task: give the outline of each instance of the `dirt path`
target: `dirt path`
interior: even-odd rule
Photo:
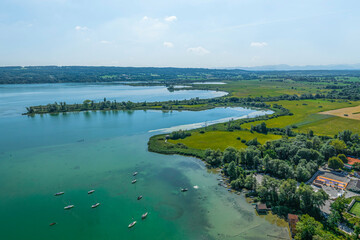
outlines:
[[[360,120],[360,104],[359,106],[353,107],[344,108],[333,110],[328,111],[324,112],[319,112],[319,114],[331,115],[340,117],[347,118],[351,119]]]

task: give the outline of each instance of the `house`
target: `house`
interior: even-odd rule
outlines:
[[[352,157],[347,157],[348,163],[350,165],[354,165],[356,163],[360,163],[360,159],[359,159]]]
[[[256,209],[259,214],[266,214],[268,210],[270,210],[265,203],[259,203],[256,205]]]
[[[293,214],[288,214],[288,219],[290,230],[293,237],[296,233],[296,224],[299,220],[298,216]]]
[[[348,164],[344,164],[344,168],[348,169],[349,170],[350,170],[354,167],[352,165]]]
[[[341,181],[334,179],[322,176],[318,176],[314,181],[314,184],[320,185],[324,185],[332,187],[338,189],[344,190],[346,188],[347,184],[346,182]]]

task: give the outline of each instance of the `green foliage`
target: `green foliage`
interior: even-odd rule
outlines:
[[[179,139],[183,139],[187,137],[191,136],[191,133],[187,131],[179,130],[180,131],[175,131],[170,134],[170,139],[175,140]]]
[[[328,166],[333,169],[340,169],[342,168],[344,164],[340,158],[336,157],[331,157],[328,161]]]
[[[321,231],[322,233],[323,226],[322,224],[318,222],[312,217],[306,214],[302,216],[300,221],[296,224],[297,233],[295,237],[296,240],[312,240],[317,234],[318,236]]]

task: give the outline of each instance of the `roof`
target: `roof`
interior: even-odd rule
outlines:
[[[291,221],[297,221],[295,222],[299,221],[298,215],[292,214],[288,214],[288,220]]]
[[[358,180],[351,180],[348,185],[347,189],[354,191],[360,191],[360,181]]]
[[[347,157],[348,160],[348,164],[352,165],[357,162],[360,163],[360,159],[355,158],[351,157]]]
[[[352,165],[348,164],[344,164],[344,167],[351,168],[352,168]]]
[[[314,180],[316,183],[321,182],[324,184],[329,185],[333,187],[335,187],[335,186],[341,189],[345,189],[347,185],[347,183],[345,182],[340,181],[330,178],[322,176],[319,176]]]
[[[262,210],[267,210],[268,209],[266,204],[264,203],[259,203],[261,204],[257,204],[257,209]]]

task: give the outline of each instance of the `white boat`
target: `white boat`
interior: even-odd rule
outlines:
[[[67,210],[71,209],[75,206],[73,205],[67,205],[69,206],[65,206],[64,209]]]
[[[132,184],[136,183],[138,181],[136,179],[132,181]]]
[[[139,173],[137,172],[135,172],[134,171],[133,176],[135,176]]]
[[[128,228],[132,228],[137,222],[135,221],[131,223],[128,225]]]
[[[138,196],[137,200],[141,200],[142,199],[142,195]]]
[[[100,204],[101,203],[97,203],[93,205],[90,207],[94,208],[98,207]]]
[[[144,219],[148,216],[148,212],[147,212],[142,215],[142,219]]]
[[[95,192],[95,190],[92,190],[88,191],[88,194],[91,194]]]
[[[54,196],[59,196],[64,194],[64,192],[57,192],[59,193],[55,193]]]

